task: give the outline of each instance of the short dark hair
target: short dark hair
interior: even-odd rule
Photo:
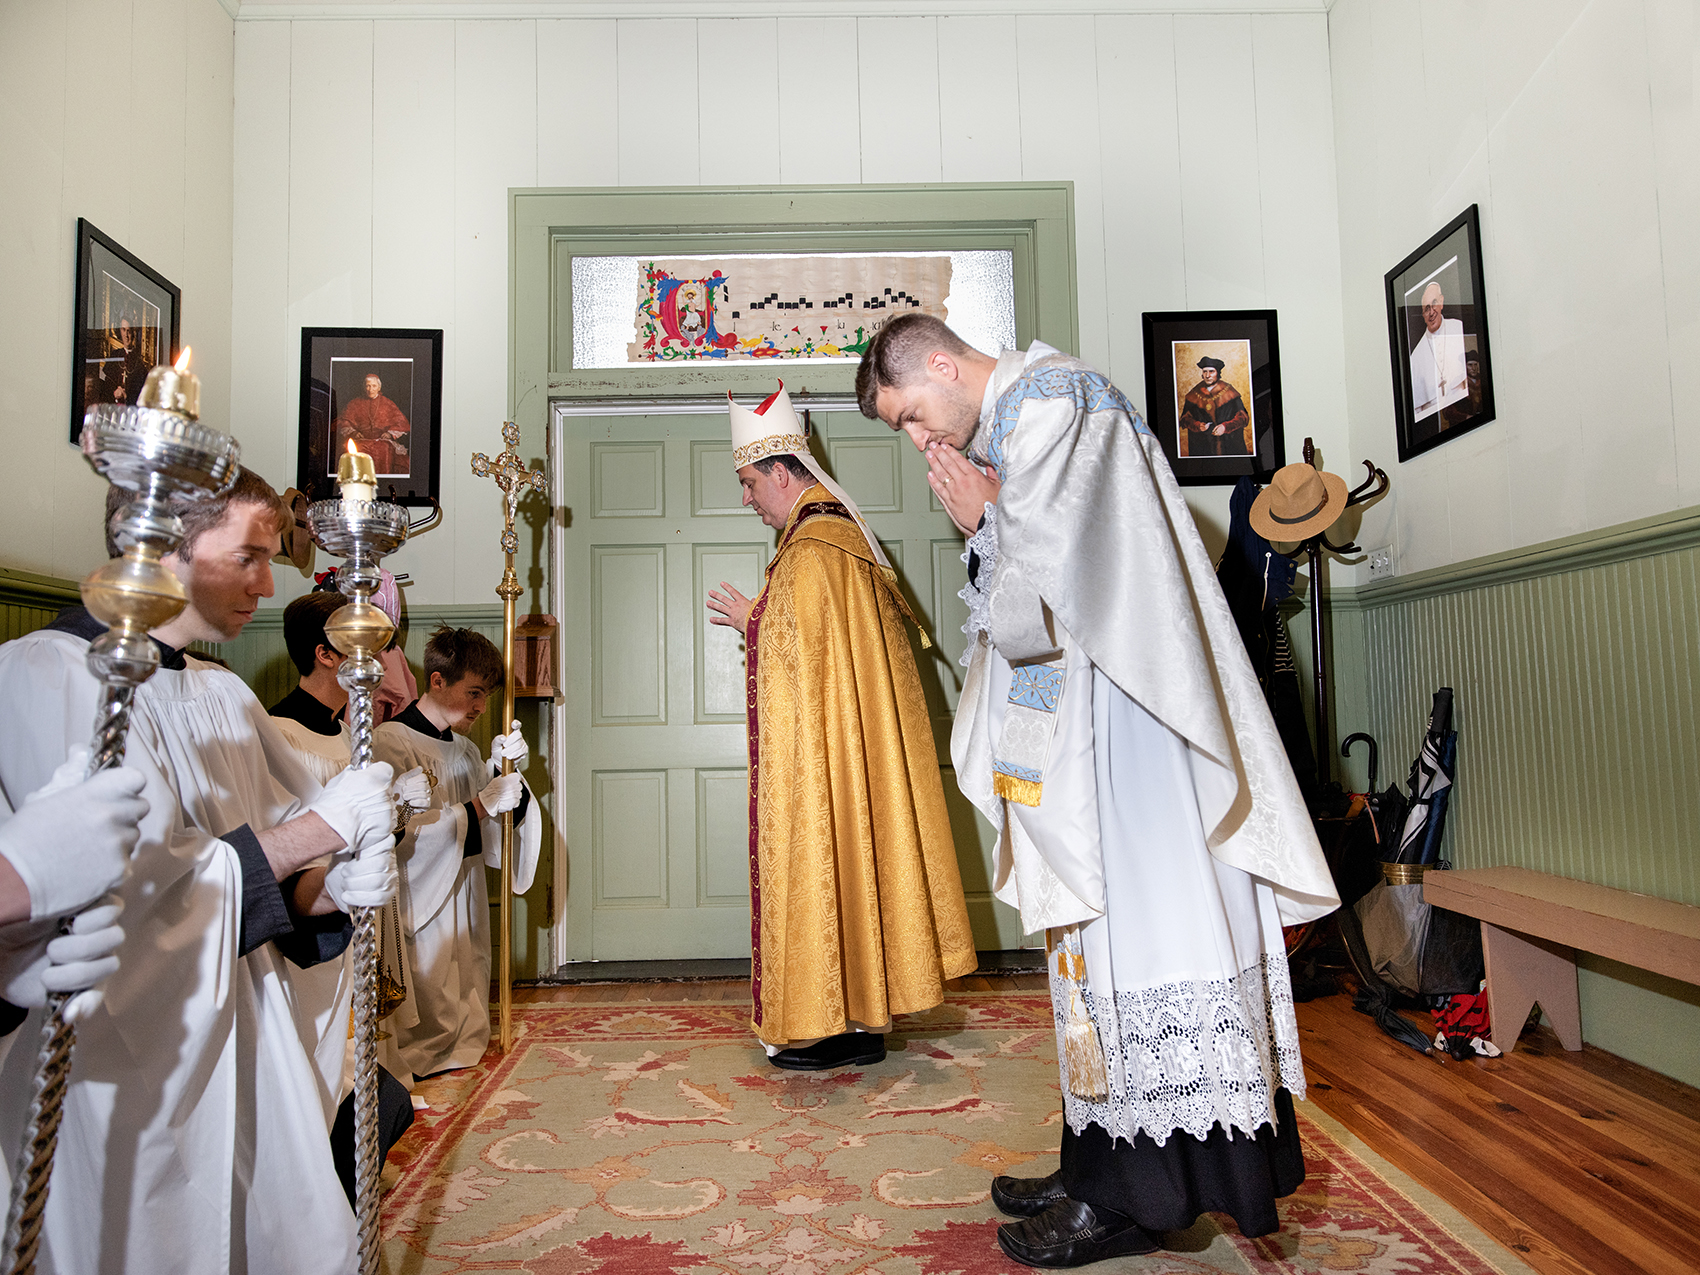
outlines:
[[[490,639],[473,629],[452,627],[444,623],[431,634],[425,648],[423,664],[428,685],[432,674],[441,673],[446,684],[452,686],[470,675],[479,678],[490,691],[505,683],[505,669],[500,651]]]
[[[941,320],[927,314],[909,313],[893,319],[875,335],[862,357],[855,383],[858,405],[865,418],[878,419],[877,398],[881,389],[914,383],[922,374],[927,356],[939,349],[958,359],[975,351]]]
[[[280,535],[293,517],[275,490],[267,481],[246,467],[240,467],[235,482],[227,492],[219,496],[198,501],[177,497],[171,499],[170,506],[181,522],[184,536],[175,553],[181,561],[192,561],[194,546],[201,535],[222,523],[233,504],[253,504],[271,508],[276,516],[276,528]],[[122,551],[116,541],[115,526],[120,513],[128,504],[132,493],[113,484],[106,493],[106,541],[109,557],[119,557]]]
[[[331,615],[348,601],[341,594],[316,591],[297,598],[287,605],[284,611],[284,637],[289,656],[299,673],[305,676],[315,668],[319,646],[336,649],[326,636],[325,625]]]
[[[800,458],[790,453],[781,453],[768,458],[752,462],[753,466],[764,475],[771,476],[776,466],[783,465],[794,478],[807,480],[811,483],[817,481],[813,473]]]

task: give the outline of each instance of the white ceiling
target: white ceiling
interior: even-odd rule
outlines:
[[[829,9],[818,0],[219,0],[231,15],[241,21],[319,18],[367,19],[380,18],[503,18],[580,17],[584,18],[900,16],[934,16],[1183,13],[1326,13],[1333,0],[836,0]]]

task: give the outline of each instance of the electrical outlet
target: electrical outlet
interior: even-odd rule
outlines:
[[[1392,546],[1385,546],[1370,551],[1367,558],[1370,582],[1376,582],[1391,579],[1394,574],[1394,558]]]

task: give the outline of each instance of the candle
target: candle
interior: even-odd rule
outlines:
[[[376,474],[372,458],[355,447],[350,439],[346,452],[339,460],[338,474],[339,494],[343,500],[371,502],[376,496]]]
[[[188,371],[190,349],[186,346],[174,364],[155,367],[149,373],[138,399],[138,406],[174,412],[194,420],[198,418],[200,384],[198,377]]]

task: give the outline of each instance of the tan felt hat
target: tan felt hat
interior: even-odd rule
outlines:
[[[1334,523],[1347,506],[1347,487],[1344,479],[1304,463],[1295,463],[1283,467],[1275,473],[1269,485],[1255,497],[1249,516],[1252,528],[1267,540],[1281,542],[1302,541],[1324,531]]]
[[[291,487],[282,496],[286,524],[281,533],[281,548],[272,561],[291,563],[305,575],[311,575],[314,558],[315,546],[308,529],[307,515],[309,500],[303,492]]]

